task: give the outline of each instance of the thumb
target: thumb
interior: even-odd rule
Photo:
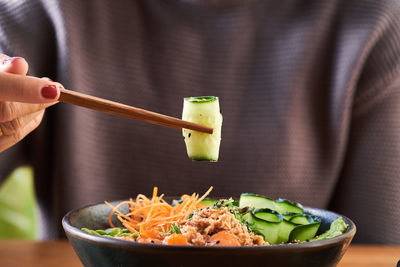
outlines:
[[[1,54],[0,55],[0,64],[1,62],[0,68],[0,72],[6,72],[14,74],[26,75],[29,67],[27,62],[24,58],[20,57],[9,57],[5,55]]]

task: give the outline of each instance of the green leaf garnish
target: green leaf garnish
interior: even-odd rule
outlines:
[[[168,234],[181,234],[180,228],[175,224],[171,224],[171,227],[169,231],[168,230]]]

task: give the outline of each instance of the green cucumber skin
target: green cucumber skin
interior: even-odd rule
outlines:
[[[203,199],[200,203],[205,206],[208,207],[210,207],[216,204],[217,202],[218,204],[218,200],[208,199]]]
[[[296,214],[298,215],[294,215],[291,219],[290,217],[290,222],[297,224],[305,225],[310,224],[314,222],[314,219],[310,216],[306,214]]]
[[[291,242],[294,241],[298,241],[302,242],[308,240],[310,240],[314,238],[320,226],[321,222],[316,222],[305,225],[299,225],[294,228],[291,232],[289,236],[289,240],[287,240]]]
[[[285,220],[290,221],[290,220],[293,216],[298,215],[297,213],[285,212],[286,213],[281,213],[282,216]]]
[[[257,208],[268,208],[276,211],[280,213],[288,213],[303,214],[304,210],[302,205],[296,202],[291,201],[284,199],[273,200],[269,198],[262,195],[255,194],[249,193],[242,193],[241,196],[242,204],[239,206],[243,207],[246,205]],[[264,205],[266,206],[259,206]]]
[[[264,240],[270,243],[271,244],[277,244],[279,239],[278,235],[281,222],[270,222],[260,219],[256,217],[250,212],[250,214],[248,217],[246,221],[248,225],[249,229],[250,229],[257,234],[263,236]]]
[[[277,199],[275,202],[275,204],[276,208],[279,213],[291,212],[292,213],[303,214],[304,212],[303,206],[299,203],[295,202],[285,199]]]
[[[277,243],[283,243],[288,242],[290,234],[292,231],[297,225],[287,220],[283,219],[281,223],[280,228],[278,234],[278,239]]]
[[[274,204],[274,200],[271,199],[267,197],[261,195],[248,193],[244,193],[240,195],[239,207],[244,208],[242,207],[249,206],[253,208],[265,208],[273,210],[277,210]]]
[[[199,103],[199,104],[203,103],[207,103],[219,100],[219,98],[215,96],[198,96],[196,97],[185,97],[184,100],[193,103]]]
[[[273,210],[266,208],[262,209],[254,209],[253,208],[252,213],[256,218],[261,219],[265,221],[272,222],[276,222],[278,223],[282,221],[283,219],[282,215],[279,213]],[[267,219],[265,218],[273,218],[273,220]]]

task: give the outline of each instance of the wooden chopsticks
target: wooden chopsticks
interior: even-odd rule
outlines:
[[[103,112],[119,116],[154,124],[172,128],[180,129],[184,128],[211,134],[213,133],[213,128],[186,121],[173,117],[130,106],[116,102],[92,96],[88,95],[65,89],[61,89],[59,100],[61,102],[67,103]]]

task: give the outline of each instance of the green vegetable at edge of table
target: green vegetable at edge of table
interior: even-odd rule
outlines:
[[[129,236],[135,238],[136,238],[140,235],[137,233],[132,233],[128,230],[124,228],[116,227],[112,228],[110,228],[103,230],[101,229],[97,230],[93,230],[86,228],[81,228],[81,230],[94,235],[112,237],[122,237]]]
[[[331,223],[330,228],[329,230],[322,234],[312,239],[311,241],[321,240],[335,237],[342,234],[347,230],[348,226],[344,221],[342,217],[340,217]]]

